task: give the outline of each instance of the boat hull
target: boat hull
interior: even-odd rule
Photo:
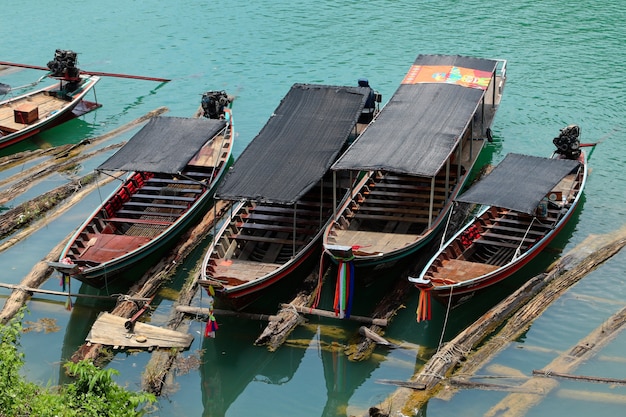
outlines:
[[[233,131],[229,125],[204,145],[182,171],[175,174],[152,172],[132,172],[90,216],[68,242],[61,255],[60,260],[52,265],[58,270],[96,288],[109,286],[120,278],[123,272],[146,260],[152,261],[172,245],[184,232],[201,218],[212,204],[216,187],[232,163],[232,149]]]
[[[572,175],[572,179],[564,182],[575,193],[567,209],[553,210],[556,219],[547,231],[539,226],[535,229],[531,220],[526,226],[515,231],[513,227],[513,220],[506,219],[518,218],[518,214],[511,211],[492,207],[483,207],[474,218],[445,243],[442,247],[428,262],[417,279],[409,278],[420,289],[424,289],[442,304],[455,306],[468,300],[478,293],[510,277],[537,257],[562,231],[578,209],[587,176],[585,153],[580,154],[581,169]],[[495,227],[505,231],[514,237],[517,232],[518,249],[506,241],[503,235],[499,235],[502,241],[492,245],[493,248],[499,247],[499,254],[492,250],[493,255],[488,262],[477,262],[477,247],[486,247],[478,242],[483,238],[489,238],[489,234]],[[515,250],[522,250],[519,255],[515,257]],[[548,212],[545,223],[550,224]],[[535,240],[528,246],[523,242]],[[497,262],[498,257],[503,260]],[[509,254],[504,256],[506,250]],[[501,223],[505,221],[512,223]]]
[[[101,106],[97,103],[85,100],[85,96],[92,90],[100,78],[96,76],[81,76],[83,81],[79,88],[72,93],[71,99],[61,99],[55,95],[56,84],[0,103],[0,143],[0,149],[10,146],[72,119],[83,115]],[[37,120],[27,123],[17,123],[13,120],[15,108],[25,104],[35,107],[39,110]]]

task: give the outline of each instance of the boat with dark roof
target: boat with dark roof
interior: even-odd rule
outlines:
[[[103,172],[127,172],[118,187],[89,217],[72,237],[62,252],[59,261],[50,263],[54,268],[91,286],[98,288],[104,287],[118,278],[120,273],[167,246],[205,213],[213,200],[214,190],[232,162],[233,128],[231,111],[227,103],[219,105],[220,111],[215,118],[204,118],[154,117],[118,151],[97,168]],[[219,91],[213,98],[220,98]]]
[[[356,268],[387,268],[415,253],[430,241],[450,213],[452,199],[463,189],[485,141],[491,139],[490,127],[500,103],[506,80],[506,61],[443,55],[419,55],[395,93],[370,125],[331,168],[335,172],[349,171],[362,176],[351,192],[352,198],[341,206],[328,226],[323,237],[324,250],[337,264],[348,262]]]
[[[346,183],[333,191],[330,166],[347,146],[363,129],[371,118],[375,105],[374,92],[365,82],[363,87],[348,87],[300,84],[293,85],[264,127],[235,162],[216,193],[216,198],[232,201],[232,207],[221,226],[216,231],[204,258],[199,283],[232,308],[241,309],[257,298],[269,287],[292,276],[312,260],[318,260],[313,255],[320,252],[321,235],[336,206],[345,198]]]
[[[408,278],[420,291],[420,301],[418,305],[418,321],[430,318],[430,297],[434,298],[443,304],[453,306],[467,300],[476,293],[509,277],[537,256],[561,231],[572,216],[581,198],[587,177],[587,166],[585,154],[580,148],[578,126],[572,125],[564,129],[554,141],[558,148],[551,158],[514,154],[508,154],[497,167],[456,199],[455,203],[477,204],[481,207],[471,220],[439,248],[418,276]]]

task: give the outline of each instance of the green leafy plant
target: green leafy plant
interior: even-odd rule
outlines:
[[[95,417],[137,417],[145,414],[147,406],[156,402],[156,398],[153,394],[131,392],[115,383],[114,378],[118,371],[111,369],[100,369],[89,361],[69,362],[65,365],[69,375],[75,378],[74,382],[60,387],[44,388],[24,380],[19,371],[24,364],[24,355],[19,349],[22,330],[22,321],[24,314],[23,309],[15,318],[5,325],[0,325],[0,397],[0,417],[34,416]]]

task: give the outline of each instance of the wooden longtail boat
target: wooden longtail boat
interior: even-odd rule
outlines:
[[[113,282],[122,271],[134,265],[141,260],[163,249],[204,214],[212,201],[216,186],[232,162],[231,155],[234,135],[230,109],[225,108],[221,119],[160,117],[153,118],[114,155],[98,167],[99,171],[124,172],[128,173],[119,186],[89,217],[70,240],[63,251],[59,261],[50,264],[58,270],[96,288],[100,288]]]
[[[360,171],[362,178],[351,191],[352,198],[340,207],[325,232],[323,239],[324,250],[338,264],[348,260],[353,268],[381,269],[390,267],[421,249],[444,223],[452,205],[452,200],[462,190],[486,139],[491,140],[490,128],[501,99],[506,80],[506,61],[442,55],[419,55],[393,96],[370,125],[331,168],[335,172],[348,171]]]
[[[76,54],[66,51],[56,51],[55,60],[48,64],[51,71],[46,77],[58,79],[57,83],[38,90],[4,100],[0,102],[0,149],[21,141],[41,132],[100,107],[98,103],[85,100],[85,96],[93,89],[96,83],[100,80],[99,76],[81,73],[75,66],[76,62]],[[7,93],[11,90],[7,87],[3,90]]]
[[[233,201],[232,208],[219,229],[215,231],[214,238],[204,258],[199,282],[231,308],[241,309],[260,296],[270,286],[291,276],[317,258],[314,254],[320,252],[321,235],[336,206],[344,195],[338,187],[333,195],[332,175],[328,168],[365,125],[357,122],[371,105],[365,105],[373,91],[368,87],[344,87],[294,84],[259,134],[255,137],[237,160],[218,189],[216,198]]]
[[[430,318],[430,295],[445,305],[453,306],[467,300],[478,291],[505,279],[536,257],[557,235],[572,216],[580,200],[587,179],[587,166],[585,156],[578,143],[579,127],[572,125],[562,130],[554,143],[564,143],[563,138],[572,138],[573,151],[558,149],[550,159],[509,153],[494,170],[455,200],[459,202],[481,205],[481,209],[464,227],[448,240],[430,260],[418,277],[408,277],[420,291],[418,321]]]

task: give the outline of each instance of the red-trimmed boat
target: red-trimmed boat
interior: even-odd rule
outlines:
[[[374,95],[369,85],[361,87],[344,87],[302,84],[294,84],[261,131],[251,142],[234,164],[215,194],[218,199],[233,201],[231,209],[221,225],[214,233],[213,241],[207,250],[201,270],[200,284],[215,294],[225,305],[235,309],[243,309],[271,286],[296,274],[318,257],[312,255],[320,252],[321,235],[335,208],[345,195],[346,187],[333,189],[330,167],[351,140],[355,138],[371,119],[375,105]]]
[[[551,158],[514,154],[508,154],[496,168],[454,201],[461,203],[477,204],[482,207],[472,220],[447,241],[429,261],[418,277],[408,277],[420,291],[420,299],[418,305],[418,321],[430,318],[430,296],[434,297],[443,304],[453,306],[464,302],[478,291],[506,279],[537,256],[559,233],[572,216],[580,200],[587,179],[587,167],[585,153],[580,149],[578,125],[571,125],[564,129],[554,141],[558,148]]]
[[[419,55],[395,93],[376,118],[330,169],[337,172],[348,171],[359,174],[362,178],[352,189],[352,198],[340,207],[324,234],[323,243],[325,251],[334,262],[341,263],[347,259],[356,268],[371,268],[377,270],[391,267],[420,250],[445,223],[455,196],[463,189],[484,143],[491,138],[491,126],[500,103],[506,81],[506,61],[457,56],[435,55]]]
[[[98,75],[82,74],[76,66],[76,53],[69,51],[57,50],[53,61],[48,62],[50,73],[45,76],[57,79],[58,83],[15,97],[0,102],[0,148],[7,147],[60,124],[64,122],[80,116],[101,106],[96,102],[85,100],[86,96],[100,79]],[[0,93],[8,94],[11,90],[9,86],[0,85]]]
[[[220,104],[221,111],[216,119],[200,118],[157,117],[152,119],[117,152],[97,168],[103,172],[127,172],[118,187],[89,217],[73,236],[62,252],[59,262],[50,263],[58,270],[96,288],[103,288],[119,278],[121,272],[165,248],[204,214],[212,202],[216,187],[232,162],[233,133],[231,110]]]

